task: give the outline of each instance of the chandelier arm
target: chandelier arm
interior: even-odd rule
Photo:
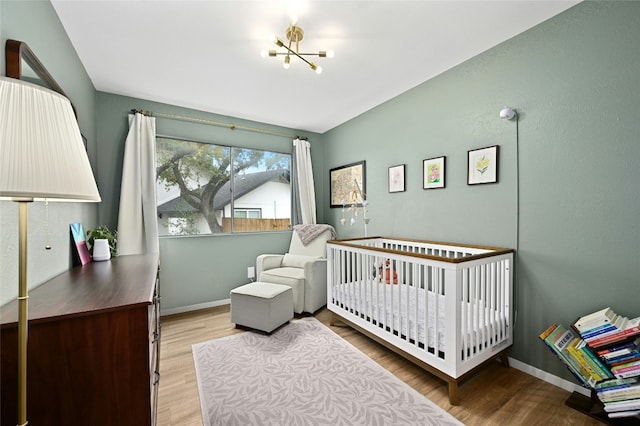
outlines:
[[[287,55],[291,54],[294,55],[303,61],[312,68],[314,69],[318,66],[316,64],[306,59],[286,45],[283,44],[283,47],[289,52],[280,54]],[[280,42],[276,44],[280,45]]]
[[[306,53],[298,53],[298,55],[303,56],[316,56],[320,57],[321,55],[318,53],[308,53],[304,52]],[[284,55],[297,54],[293,51],[289,52],[277,52],[276,50],[275,55]]]

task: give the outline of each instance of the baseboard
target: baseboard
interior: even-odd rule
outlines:
[[[176,314],[188,312],[209,308],[230,304],[230,299],[223,299],[225,300],[220,300],[192,305],[174,308],[168,309],[161,309],[161,316],[164,316]]]
[[[583,387],[534,367],[512,358],[509,358],[509,362],[510,366],[532,376],[571,392],[576,392],[588,396],[590,395],[590,391]]]

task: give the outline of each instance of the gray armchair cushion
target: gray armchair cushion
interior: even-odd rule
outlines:
[[[286,253],[282,260],[281,267],[304,268],[305,264],[306,263],[320,258],[320,256],[312,256],[298,255]]]

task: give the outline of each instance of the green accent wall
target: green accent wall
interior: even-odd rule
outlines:
[[[580,316],[607,306],[630,318],[640,315],[640,271],[638,260],[640,252],[640,110],[637,105],[640,98],[640,2],[590,2],[586,1],[324,134],[326,181],[330,168],[365,159],[371,221],[368,235],[385,235],[518,248],[517,259],[515,341],[511,356],[525,363],[576,382],[537,337],[553,321],[568,325]],[[466,186],[467,150],[499,144],[499,182],[495,184]],[[422,159],[446,155],[446,189],[422,190]],[[387,167],[399,164],[407,164],[407,192],[387,193]],[[325,218],[336,226],[341,237],[363,235],[362,226],[340,226],[341,209],[330,209],[325,202]],[[499,110],[507,104],[519,111],[518,123],[499,119]]]

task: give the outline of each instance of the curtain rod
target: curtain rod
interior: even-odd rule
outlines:
[[[308,140],[307,137],[295,135],[277,131],[257,128],[230,123],[220,122],[209,120],[191,117],[154,112],[140,109],[131,109],[132,114],[139,113],[148,116],[190,122],[215,126],[220,127],[225,127],[231,130],[241,130],[278,136],[287,137],[294,139]]]

